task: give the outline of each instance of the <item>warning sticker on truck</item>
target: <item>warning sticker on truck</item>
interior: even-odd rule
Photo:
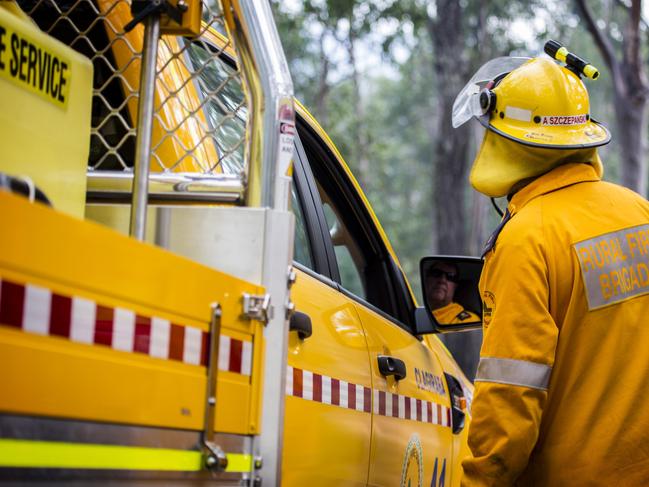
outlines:
[[[28,36],[6,24],[0,24],[0,77],[12,82],[19,87],[27,90],[62,108],[66,107],[70,88],[71,64],[69,60]]]

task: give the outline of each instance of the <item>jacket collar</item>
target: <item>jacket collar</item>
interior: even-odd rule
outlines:
[[[576,163],[570,163],[559,166],[534,180],[529,184],[514,194],[508,206],[509,212],[512,216],[533,199],[537,197],[577,183],[586,182],[599,181],[600,179],[595,170],[590,164]]]

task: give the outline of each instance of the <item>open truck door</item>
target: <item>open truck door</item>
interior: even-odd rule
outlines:
[[[2,101],[0,165],[5,191],[0,192],[3,236],[0,240],[0,363],[5,371],[0,399],[0,477],[28,484],[46,479],[68,485],[76,483],[157,481],[159,485],[190,484],[206,480],[237,485],[264,479],[267,485],[279,485],[290,290],[292,282],[293,216],[289,210],[294,121],[292,85],[268,5],[244,1],[133,2],[81,0],[73,3],[33,1],[0,3],[0,41],[6,62],[0,64],[0,97]],[[224,50],[236,50],[242,66],[217,74],[215,64]],[[173,220],[195,223],[189,235]],[[52,207],[33,201],[38,194],[47,195]],[[232,93],[231,86],[240,86],[241,99]],[[230,42],[218,34],[228,31]]]

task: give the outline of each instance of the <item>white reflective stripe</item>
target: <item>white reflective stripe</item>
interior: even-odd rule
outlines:
[[[480,359],[475,380],[477,382],[492,382],[533,388],[543,390],[547,390],[552,369],[550,366],[533,362],[511,359],[492,358],[488,357]]]
[[[199,365],[201,360],[202,340],[202,332],[200,329],[189,326],[185,327],[183,358],[184,363]]]
[[[313,400],[313,372],[305,370],[303,372],[303,383],[302,398],[308,400]]]
[[[112,346],[114,349],[129,352],[133,352],[134,340],[135,318],[135,313],[130,310],[115,307],[113,321],[113,329]]]
[[[348,384],[346,381],[340,380],[338,384],[339,384],[339,403],[340,407],[348,408]]]
[[[364,411],[364,387],[358,384],[355,386],[356,390],[356,410],[359,411]]]
[[[25,331],[43,335],[49,335],[50,315],[52,293],[47,289],[33,285],[25,285],[25,291],[23,321],[22,326]]]
[[[325,404],[331,404],[332,400],[332,386],[331,377],[326,376],[322,376],[322,402]]]
[[[253,349],[252,342],[248,341],[244,341],[242,349],[242,363],[241,372],[243,375],[250,376],[252,367],[252,355]]]
[[[70,339],[77,342],[91,344],[93,343],[95,331],[96,311],[96,304],[92,301],[77,297],[72,297]]]
[[[293,395],[293,367],[289,366],[287,366],[286,381],[286,395],[291,396]]]
[[[153,317],[151,321],[151,330],[149,354],[153,357],[167,359],[169,355],[170,332],[171,326],[169,320]]]
[[[229,371],[230,358],[231,340],[229,336],[225,335],[221,335],[219,339],[219,346],[218,369],[224,371]],[[292,390],[290,394],[292,396]]]
[[[532,112],[533,111],[517,107],[505,106],[505,115],[507,118],[521,121],[526,122],[530,122],[532,118]]]

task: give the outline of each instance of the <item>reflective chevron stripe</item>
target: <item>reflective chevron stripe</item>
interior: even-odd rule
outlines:
[[[248,376],[252,374],[252,363],[253,345],[251,341],[245,341],[234,339],[226,335],[221,335],[219,342],[219,370],[227,371],[237,373]]]
[[[19,284],[2,278],[0,282],[0,324],[17,328],[29,333],[62,337],[75,342],[105,346],[124,352],[139,353],[162,359],[174,360],[195,365],[207,365],[208,338],[209,334],[195,327],[179,325],[162,318],[144,316],[126,308],[106,306],[81,297],[60,295],[46,288],[30,284]]]
[[[288,366],[286,381],[286,391],[287,395],[321,403],[378,415],[422,422],[451,428],[451,411],[449,407],[441,404],[412,397],[369,388],[365,386],[351,383],[343,380]]]
[[[124,307],[110,307],[79,296],[67,296],[33,284],[22,284],[0,278],[0,325],[16,328],[28,333],[64,338],[77,343],[105,346],[119,351],[143,354],[155,358],[178,361],[193,365],[207,366],[209,333],[198,328],[174,323],[164,318],[144,316]],[[251,376],[253,345],[251,341],[238,340],[222,334],[219,349],[219,370]]]

